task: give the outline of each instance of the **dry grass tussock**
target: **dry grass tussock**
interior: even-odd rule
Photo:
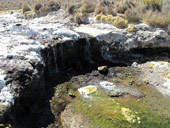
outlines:
[[[153,26],[166,27],[170,24],[170,15],[168,14],[170,10],[170,0],[52,0],[51,2],[48,0],[36,0],[32,1],[28,0],[1,0],[0,3],[0,10],[8,10],[19,9],[23,7],[24,5],[23,11],[23,12],[28,11],[30,11],[30,9],[38,14],[40,14],[46,12],[58,10],[60,7],[66,10],[69,16],[71,15],[74,17],[78,15],[84,16],[84,14],[91,13],[95,15],[97,19],[105,22],[106,18],[106,17],[99,18],[100,16],[98,15],[102,14],[106,16],[110,15],[115,16],[119,15],[121,14],[125,20],[126,20],[130,23],[137,22],[144,22],[148,24]],[[108,19],[111,20],[113,19]]]

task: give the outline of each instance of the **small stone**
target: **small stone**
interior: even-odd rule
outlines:
[[[149,81],[145,80],[144,82],[145,84],[149,84]]]
[[[108,67],[106,66],[100,66],[99,68],[98,66],[98,71],[102,74],[107,74],[108,72]]]
[[[130,85],[133,85],[134,81],[133,80],[127,83]]]
[[[138,63],[137,62],[133,62],[132,66],[134,67],[138,67]]]

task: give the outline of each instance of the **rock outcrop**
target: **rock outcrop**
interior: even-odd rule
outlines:
[[[89,20],[90,24],[77,26],[66,18],[64,20],[64,10],[59,10],[58,12],[54,12],[44,17],[36,18],[32,20],[21,19],[20,12],[14,12],[13,14],[7,13],[0,13],[0,46],[1,50],[0,55],[0,105],[3,107],[0,110],[0,122],[4,121],[9,118],[9,110],[14,112],[13,117],[19,117],[19,115],[23,115],[27,116],[31,111],[33,115],[38,115],[35,106],[41,106],[41,100],[46,93],[46,88],[44,80],[44,75],[64,70],[68,71],[73,70],[77,70],[81,71],[85,70],[83,67],[88,64],[105,65],[113,64],[126,65],[130,65],[135,61],[140,63],[150,59],[152,60],[157,59],[169,58],[170,37],[165,30],[152,28],[142,23],[134,25],[136,32],[129,32],[125,29],[119,29],[109,24],[94,23],[94,20]],[[31,119],[31,116],[28,116],[27,120]],[[22,113],[20,113],[20,109],[23,109]],[[159,58],[156,58],[158,54]],[[10,110],[11,106],[13,110]],[[28,120],[27,124],[29,124]]]

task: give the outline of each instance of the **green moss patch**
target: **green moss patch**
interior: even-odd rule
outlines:
[[[101,92],[99,92],[99,94],[90,99],[86,98],[81,97],[83,96],[78,96],[74,102],[73,101],[72,106],[75,110],[76,111],[80,113],[85,117],[89,119],[91,125],[96,128],[96,127],[103,128],[169,128],[169,120],[168,116],[163,115],[154,110],[149,107],[149,103],[145,103],[146,99],[139,99],[132,97],[128,95],[120,98],[114,98],[114,99],[107,96]]]
[[[101,92],[99,92],[99,94],[90,99],[81,97],[82,96],[77,97],[77,99],[73,102],[72,107],[77,111],[80,113],[81,113],[90,120],[91,125],[96,128],[96,127],[103,128],[131,128],[134,124],[139,123],[138,120],[139,118],[135,112],[127,108],[121,106],[113,99],[107,96]]]

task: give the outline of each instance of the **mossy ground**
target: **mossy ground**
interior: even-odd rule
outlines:
[[[95,128],[99,127],[100,128],[170,128],[169,122],[170,123],[169,119],[170,119],[168,107],[170,104],[168,102],[167,104],[167,99],[162,99],[161,97],[157,98],[157,100],[153,98],[154,94],[156,96],[157,95],[153,92],[153,95],[144,97],[146,98],[140,99],[139,99],[132,97],[128,95],[122,97],[116,98],[111,98],[102,93],[100,93],[96,96],[91,99],[87,99],[80,96],[74,101],[72,105],[74,109],[80,113],[82,113],[85,117],[89,119],[92,126]],[[122,109],[128,110],[130,112],[126,115],[122,114]],[[164,107],[167,107],[165,111]]]
[[[130,122],[129,124],[128,122],[121,112],[121,107],[113,100],[115,99],[110,98],[104,94],[102,93],[97,93],[99,94],[91,99],[84,99],[84,98],[80,96],[73,102],[72,107],[77,111],[80,113],[82,113],[85,117],[89,119],[92,126],[92,127],[97,128],[97,127],[102,128],[114,128],[112,127],[121,128],[130,128],[131,126]]]
[[[124,85],[127,86],[133,86],[137,87],[142,85],[143,84],[138,78],[138,73],[141,73],[137,71],[133,68],[131,67],[114,67],[113,69],[115,73],[115,78],[114,76],[111,80],[110,78],[111,83],[112,81],[117,83],[118,84]]]
[[[72,81],[62,84],[57,86],[55,96],[58,101],[53,101],[57,104],[62,102],[58,102],[62,100],[70,101],[66,103],[70,103],[71,107],[78,113],[82,114],[84,118],[89,120],[91,128],[170,128],[170,99],[162,96],[159,92],[150,85],[145,84],[138,79],[138,71],[131,67],[114,67],[115,76],[111,77],[109,81],[115,81],[126,86],[134,86],[146,96],[142,98],[136,98],[130,95],[126,95],[119,97],[110,97],[105,94],[100,90],[91,97],[93,98],[84,98],[77,92],[77,88],[74,88]],[[128,85],[130,81],[134,81],[132,85]],[[68,98],[62,98],[64,94]],[[53,108],[56,112],[55,108]],[[65,100],[70,99],[72,100]]]

